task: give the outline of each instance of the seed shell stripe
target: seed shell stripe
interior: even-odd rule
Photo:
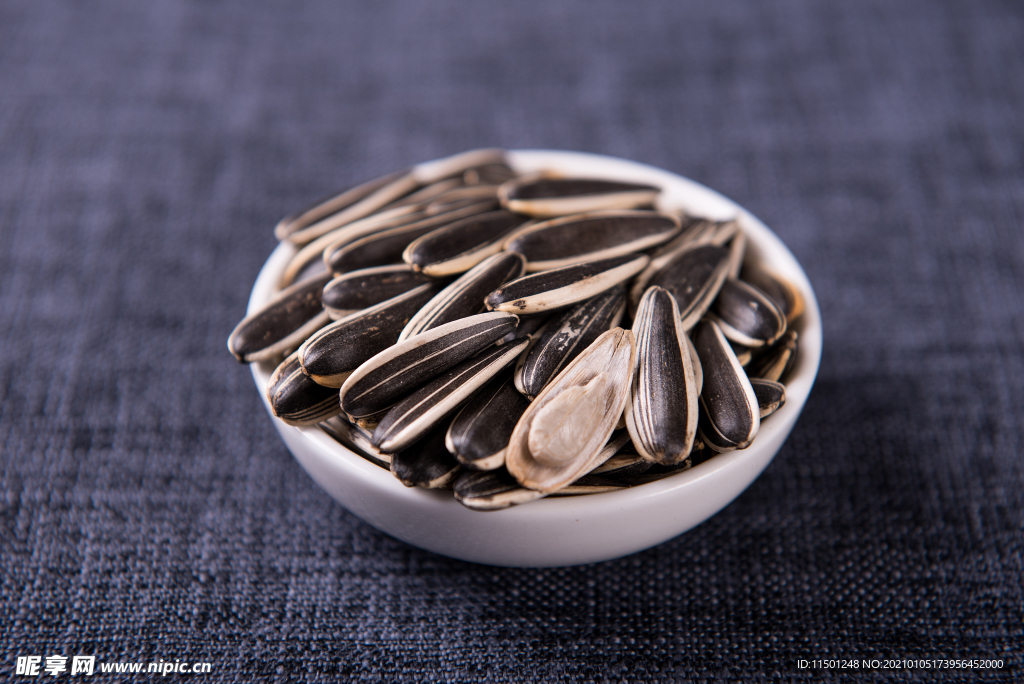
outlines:
[[[347,376],[369,358],[382,351],[392,347],[409,318],[435,294],[440,286],[434,283],[427,283],[379,304],[336,321],[309,338],[299,350],[303,371],[319,384],[329,387],[340,387]]]
[[[357,368],[346,380],[340,391],[343,410],[350,416],[358,417],[372,414],[384,409],[438,375],[460,363],[488,346],[514,329],[518,321],[515,315],[499,312],[488,312],[448,323],[408,339],[384,350]]]
[[[760,412],[755,394],[746,374],[721,330],[714,321],[704,320],[694,328],[693,342],[700,358],[704,373],[704,382],[700,400],[710,425],[721,439],[717,440],[710,436],[716,444],[721,444],[723,440],[738,449],[743,449],[749,446],[757,434],[760,424]]]
[[[399,337],[399,341],[403,341],[413,336],[447,323],[479,313],[484,310],[484,298],[495,289],[509,280],[520,277],[524,273],[525,261],[521,255],[509,252],[504,252],[489,257],[461,276],[441,291],[411,318]]]
[[[389,265],[355,271],[336,277],[324,286],[322,297],[323,307],[335,320],[380,303],[422,285],[432,282],[428,277],[414,271],[406,265]]]
[[[527,272],[542,271],[584,261],[614,257],[645,250],[671,239],[680,229],[679,221],[674,217],[651,211],[595,211],[532,224],[517,231],[505,240],[504,249],[521,253],[527,258]]]
[[[699,394],[689,348],[674,299],[666,290],[652,286],[641,301],[633,327],[637,343],[637,367],[625,415],[629,434],[638,453],[648,460],[663,465],[672,465],[684,461],[691,449],[697,432]]]
[[[431,231],[408,244],[401,257],[405,262],[428,275],[436,277],[464,272],[488,257],[502,251],[502,239],[511,231],[521,225],[526,219],[510,212],[500,210],[485,213],[459,220]]]
[[[590,298],[625,281],[643,269],[648,261],[647,255],[628,255],[606,259],[584,262],[561,268],[525,276],[509,283],[489,294],[486,301],[487,309],[501,311],[528,314],[569,306]]]
[[[537,341],[521,358],[515,373],[516,386],[526,397],[534,397],[542,391],[545,385],[594,341],[603,332],[618,325],[625,308],[625,287],[620,285],[586,301],[574,308],[559,315],[547,325]]]
[[[523,340],[517,343],[485,350],[434,379],[395,405],[377,426],[372,442],[386,452],[394,452],[405,448],[455,410],[499,372],[513,362],[528,342]]]
[[[302,281],[284,290],[277,295],[260,310],[242,320],[229,336],[227,344],[229,351],[241,362],[265,361],[291,350],[300,345],[302,341],[329,321],[327,313],[323,310],[321,296],[323,287],[330,280],[329,273]]]
[[[446,436],[446,446],[464,466],[478,470],[493,470],[503,466],[509,439],[516,424],[530,403],[515,389],[510,373],[504,372],[495,377],[480,393],[475,400],[462,409],[452,422]]]
[[[605,209],[629,209],[653,203],[660,192],[659,187],[595,179],[562,179],[542,177],[508,181],[498,190],[503,205],[515,212],[541,217],[556,216]]]

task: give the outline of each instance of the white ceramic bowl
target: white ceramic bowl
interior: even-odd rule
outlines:
[[[798,358],[786,385],[786,404],[763,423],[752,447],[719,455],[691,469],[662,480],[619,491],[583,496],[548,498],[501,511],[479,512],[466,509],[449,492],[407,488],[388,472],[347,449],[316,427],[296,428],[271,415],[271,419],[293,455],[317,483],[348,510],[376,528],[420,548],[459,559],[493,565],[527,567],[564,566],[608,560],[649,548],[683,533],[718,512],[745,490],[770,463],[793,427],[805,403],[818,370],[822,340],[820,313],[812,288],[802,268],[780,239],[755,217],[722,195],[683,177],[645,165],[611,157],[572,152],[526,150],[509,152],[509,163],[520,172],[551,169],[582,177],[602,177],[655,184],[663,188],[661,207],[684,208],[692,214],[716,218],[737,217],[748,237],[748,253],[797,286],[806,300],[806,310],[795,326],[800,335]],[[276,281],[295,249],[284,243],[275,250],[259,274],[249,302],[250,313],[272,297]],[[252,364],[252,372],[258,390],[270,412],[264,389],[274,368],[271,364]]]

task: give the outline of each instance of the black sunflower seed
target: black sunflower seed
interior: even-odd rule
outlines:
[[[440,284],[427,283],[379,304],[336,321],[308,339],[299,350],[303,370],[319,384],[331,387],[340,387],[350,373],[368,359],[393,345],[410,317],[440,289]]]
[[[470,468],[478,470],[494,470],[503,466],[505,453],[513,430],[529,403],[516,389],[512,381],[511,373],[505,372],[493,379],[480,393],[474,401],[466,406],[455,418],[450,425],[446,439],[447,448],[462,463]]]
[[[739,449],[748,447],[756,435],[760,425],[760,413],[757,400],[746,374],[740,365],[727,340],[716,323],[705,319],[694,328],[693,343],[700,359],[704,374],[703,387],[700,397],[700,403],[707,418],[707,426],[702,426],[701,430],[706,442],[714,448],[724,446]]]
[[[786,318],[769,297],[752,285],[728,277],[723,284],[708,314],[713,316],[727,338],[731,341],[747,347],[760,347],[772,344],[782,336],[786,329]]]
[[[489,257],[455,280],[428,302],[411,318],[399,337],[400,341],[447,323],[479,313],[484,310],[484,298],[497,287],[506,282],[522,275],[526,263],[521,255],[509,252],[502,252]]]
[[[393,454],[391,458],[391,473],[409,488],[413,486],[430,489],[443,487],[455,478],[461,467],[455,459],[447,450],[444,443],[447,426],[441,424],[406,450]]]
[[[334,278],[324,286],[322,297],[323,307],[335,320],[380,303],[422,285],[432,282],[430,278],[402,264],[377,267],[355,271]]]
[[[774,345],[758,354],[749,364],[747,370],[748,376],[752,378],[760,378],[777,382],[785,378],[795,363],[798,346],[798,333],[794,330],[789,330]]]
[[[504,243],[504,249],[521,253],[527,258],[527,272],[548,270],[583,261],[614,257],[645,250],[671,239],[679,230],[679,221],[674,217],[651,211],[595,211],[532,224],[515,232]]]
[[[499,191],[503,205],[512,211],[533,216],[548,217],[606,209],[629,209],[653,203],[658,195],[659,189],[653,186],[592,179],[534,178],[508,181]]]
[[[752,378],[750,382],[758,401],[761,419],[767,417],[782,407],[785,402],[785,389],[784,385],[778,382],[757,378]]]
[[[267,396],[274,414],[290,425],[301,426],[316,424],[340,413],[341,409],[337,391],[333,389],[320,386],[302,372],[297,350],[284,360],[273,373],[268,384]]]
[[[465,470],[460,473],[454,483],[454,497],[467,508],[475,510],[499,510],[543,498],[545,494],[541,492],[524,488],[503,468],[487,471]]]
[[[242,320],[229,336],[227,344],[229,351],[241,362],[265,361],[291,350],[298,346],[310,335],[330,320],[323,308],[321,298],[323,287],[331,279],[328,273],[318,277],[299,282],[279,293],[260,310]]]
[[[661,270],[650,277],[645,288],[655,286],[665,288],[676,299],[684,330],[690,330],[700,319],[712,304],[728,274],[728,250],[711,245],[698,243],[690,249],[684,250],[673,260]]]
[[[626,255],[617,257],[586,262],[525,276],[506,284],[488,295],[486,302],[487,309],[527,314],[562,308],[591,298],[627,280],[644,268],[648,261],[647,255]]]
[[[501,251],[502,238],[525,221],[523,217],[503,210],[484,213],[459,220],[436,229],[410,242],[401,256],[404,261],[428,275],[436,277],[465,272],[486,258]]]
[[[664,465],[672,465],[683,461],[691,450],[697,430],[699,393],[689,347],[674,298],[663,288],[650,287],[641,301],[632,327],[637,343],[637,365],[625,414],[627,426],[635,448],[645,459]]]
[[[517,365],[515,377],[516,387],[527,397],[535,397],[553,377],[572,361],[602,333],[618,324],[625,309],[625,285],[619,285],[604,293],[598,295],[555,317],[545,328],[537,340]]]
[[[376,413],[417,389],[433,378],[471,357],[514,329],[518,319],[512,314],[492,312],[468,317],[438,327],[405,340],[386,349],[364,363],[348,377],[341,389],[341,403],[346,415],[357,417]]]
[[[527,344],[526,339],[509,345],[487,349],[438,376],[396,404],[379,423],[374,432],[372,442],[385,452],[395,452],[405,448],[457,409],[499,372],[512,363]]]

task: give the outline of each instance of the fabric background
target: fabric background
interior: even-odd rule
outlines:
[[[0,583],[0,676],[14,678],[16,655],[95,654],[99,660],[187,659],[214,663],[206,681],[522,682],[527,681],[1020,681],[1024,623],[1024,358],[1024,9],[1016,2],[514,2],[41,2],[6,0],[0,3]],[[224,349],[283,215],[327,193],[416,162],[480,146],[572,149],[624,156],[695,178],[745,205],[778,233],[807,269],[823,311],[825,350],[818,381],[792,436],[767,471],[733,504],[698,528],[648,551],[608,563],[552,570],[499,569],[450,560],[399,542],[362,523],[323,493],[290,456],[267,419],[248,373]],[[1005,670],[853,673],[800,670],[798,658],[1005,658]]]

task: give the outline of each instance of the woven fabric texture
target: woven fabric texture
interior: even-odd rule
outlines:
[[[547,682],[756,681],[1020,681],[1024,625],[1024,8],[1015,2],[548,2],[148,2],[7,0],[0,7],[0,678],[18,681],[17,656],[94,654],[98,661],[206,661],[212,672],[187,681]],[[658,547],[615,561],[561,570],[499,569],[451,560],[398,542],[358,520],[319,489],[289,454],[267,418],[249,374],[224,348],[260,267],[276,244],[271,231],[279,217],[325,194],[411,164],[469,147],[580,149],[638,160],[696,179],[750,208],[791,247],[815,286],[824,318],[825,353],[815,389],[791,437],[765,473],[736,501],[701,526]],[[812,670],[800,659],[1004,659],[1002,670]]]

